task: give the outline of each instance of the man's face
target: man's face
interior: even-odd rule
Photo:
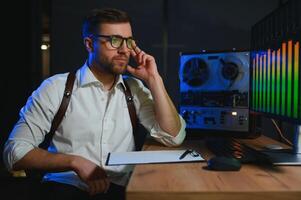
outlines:
[[[111,44],[109,38],[100,37],[94,40],[94,46],[95,60],[101,69],[109,73],[114,74],[121,74],[125,72],[129,61],[130,55],[130,50],[127,46],[125,40],[119,48],[113,48]],[[131,27],[129,23],[115,23],[117,24],[103,23],[99,28],[99,34],[108,36],[117,35],[122,37],[127,38],[132,36],[132,32]]]

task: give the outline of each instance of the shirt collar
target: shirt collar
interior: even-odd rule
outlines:
[[[83,87],[90,84],[97,84],[103,86],[103,85],[94,75],[87,64],[86,62],[80,69],[80,87]],[[122,77],[122,75],[118,75],[118,76],[113,88],[121,84],[124,88],[125,86],[124,81]]]

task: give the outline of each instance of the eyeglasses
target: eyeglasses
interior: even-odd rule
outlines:
[[[136,45],[136,41],[132,38],[134,37],[130,37],[126,38],[118,35],[107,35],[93,34],[93,36],[97,38],[100,37],[107,38],[107,39],[110,43],[112,47],[117,49],[121,47],[122,46],[124,41],[126,41],[126,45],[128,49],[133,50],[134,50],[134,49]]]

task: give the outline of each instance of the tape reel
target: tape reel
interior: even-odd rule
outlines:
[[[180,67],[179,71],[180,81],[180,92],[193,91],[218,91],[237,90],[241,92],[247,92],[249,89],[249,52],[243,51],[245,52],[229,52],[211,53],[189,54],[182,54],[180,60]]]

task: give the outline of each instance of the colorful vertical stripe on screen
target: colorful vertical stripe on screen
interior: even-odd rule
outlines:
[[[288,40],[287,57],[287,95],[284,96],[287,96],[287,116],[290,117],[292,116],[292,83],[292,40],[290,40],[289,42]]]
[[[282,43],[282,62],[281,69],[282,67],[281,78],[281,98],[281,115],[285,115],[286,111],[285,106],[286,108],[286,97],[287,93],[286,86],[286,75],[287,71],[286,66],[286,43]]]
[[[271,112],[274,113],[275,111],[275,74],[276,76],[275,71],[275,51],[272,51],[272,65],[271,69],[272,67],[271,83]]]
[[[255,77],[256,83],[256,101],[255,106],[256,104],[256,109],[259,110],[259,56],[257,52],[256,57],[256,79]]]
[[[266,102],[267,84],[266,77],[267,77],[267,73],[266,58],[266,53],[264,53],[263,58],[263,111],[267,111]]]
[[[299,51],[300,49],[299,42],[296,42],[294,45],[294,90],[293,107],[294,105],[293,114],[294,118],[298,118],[298,114],[300,116],[301,114],[299,113],[298,112],[298,98],[301,99],[299,95],[300,95],[300,89],[301,89],[299,84],[300,74],[299,61],[300,63],[299,56]],[[300,107],[301,105],[301,101],[299,105]]]
[[[256,72],[255,67],[255,59],[253,56],[252,61],[252,80],[251,78],[252,84],[252,106],[255,107],[255,98],[256,90],[256,86],[255,82],[256,84],[255,75]]]
[[[259,71],[258,69],[259,73],[259,85],[258,89],[259,97],[258,95],[259,101],[259,110],[263,111],[262,110],[262,55],[260,55],[259,58]]]
[[[276,114],[280,114],[280,85],[281,87],[280,78],[280,68],[281,70],[280,61],[280,49],[278,49],[277,52],[276,61],[277,59],[276,65],[277,63],[276,69],[277,67],[276,76]]]
[[[267,86],[266,90],[267,96],[267,110],[265,111],[270,112],[270,105],[271,107],[270,103],[271,99],[270,101],[270,95],[271,91],[270,87],[271,83],[271,64],[270,59],[271,55],[271,51],[272,50],[268,49],[267,54]]]

